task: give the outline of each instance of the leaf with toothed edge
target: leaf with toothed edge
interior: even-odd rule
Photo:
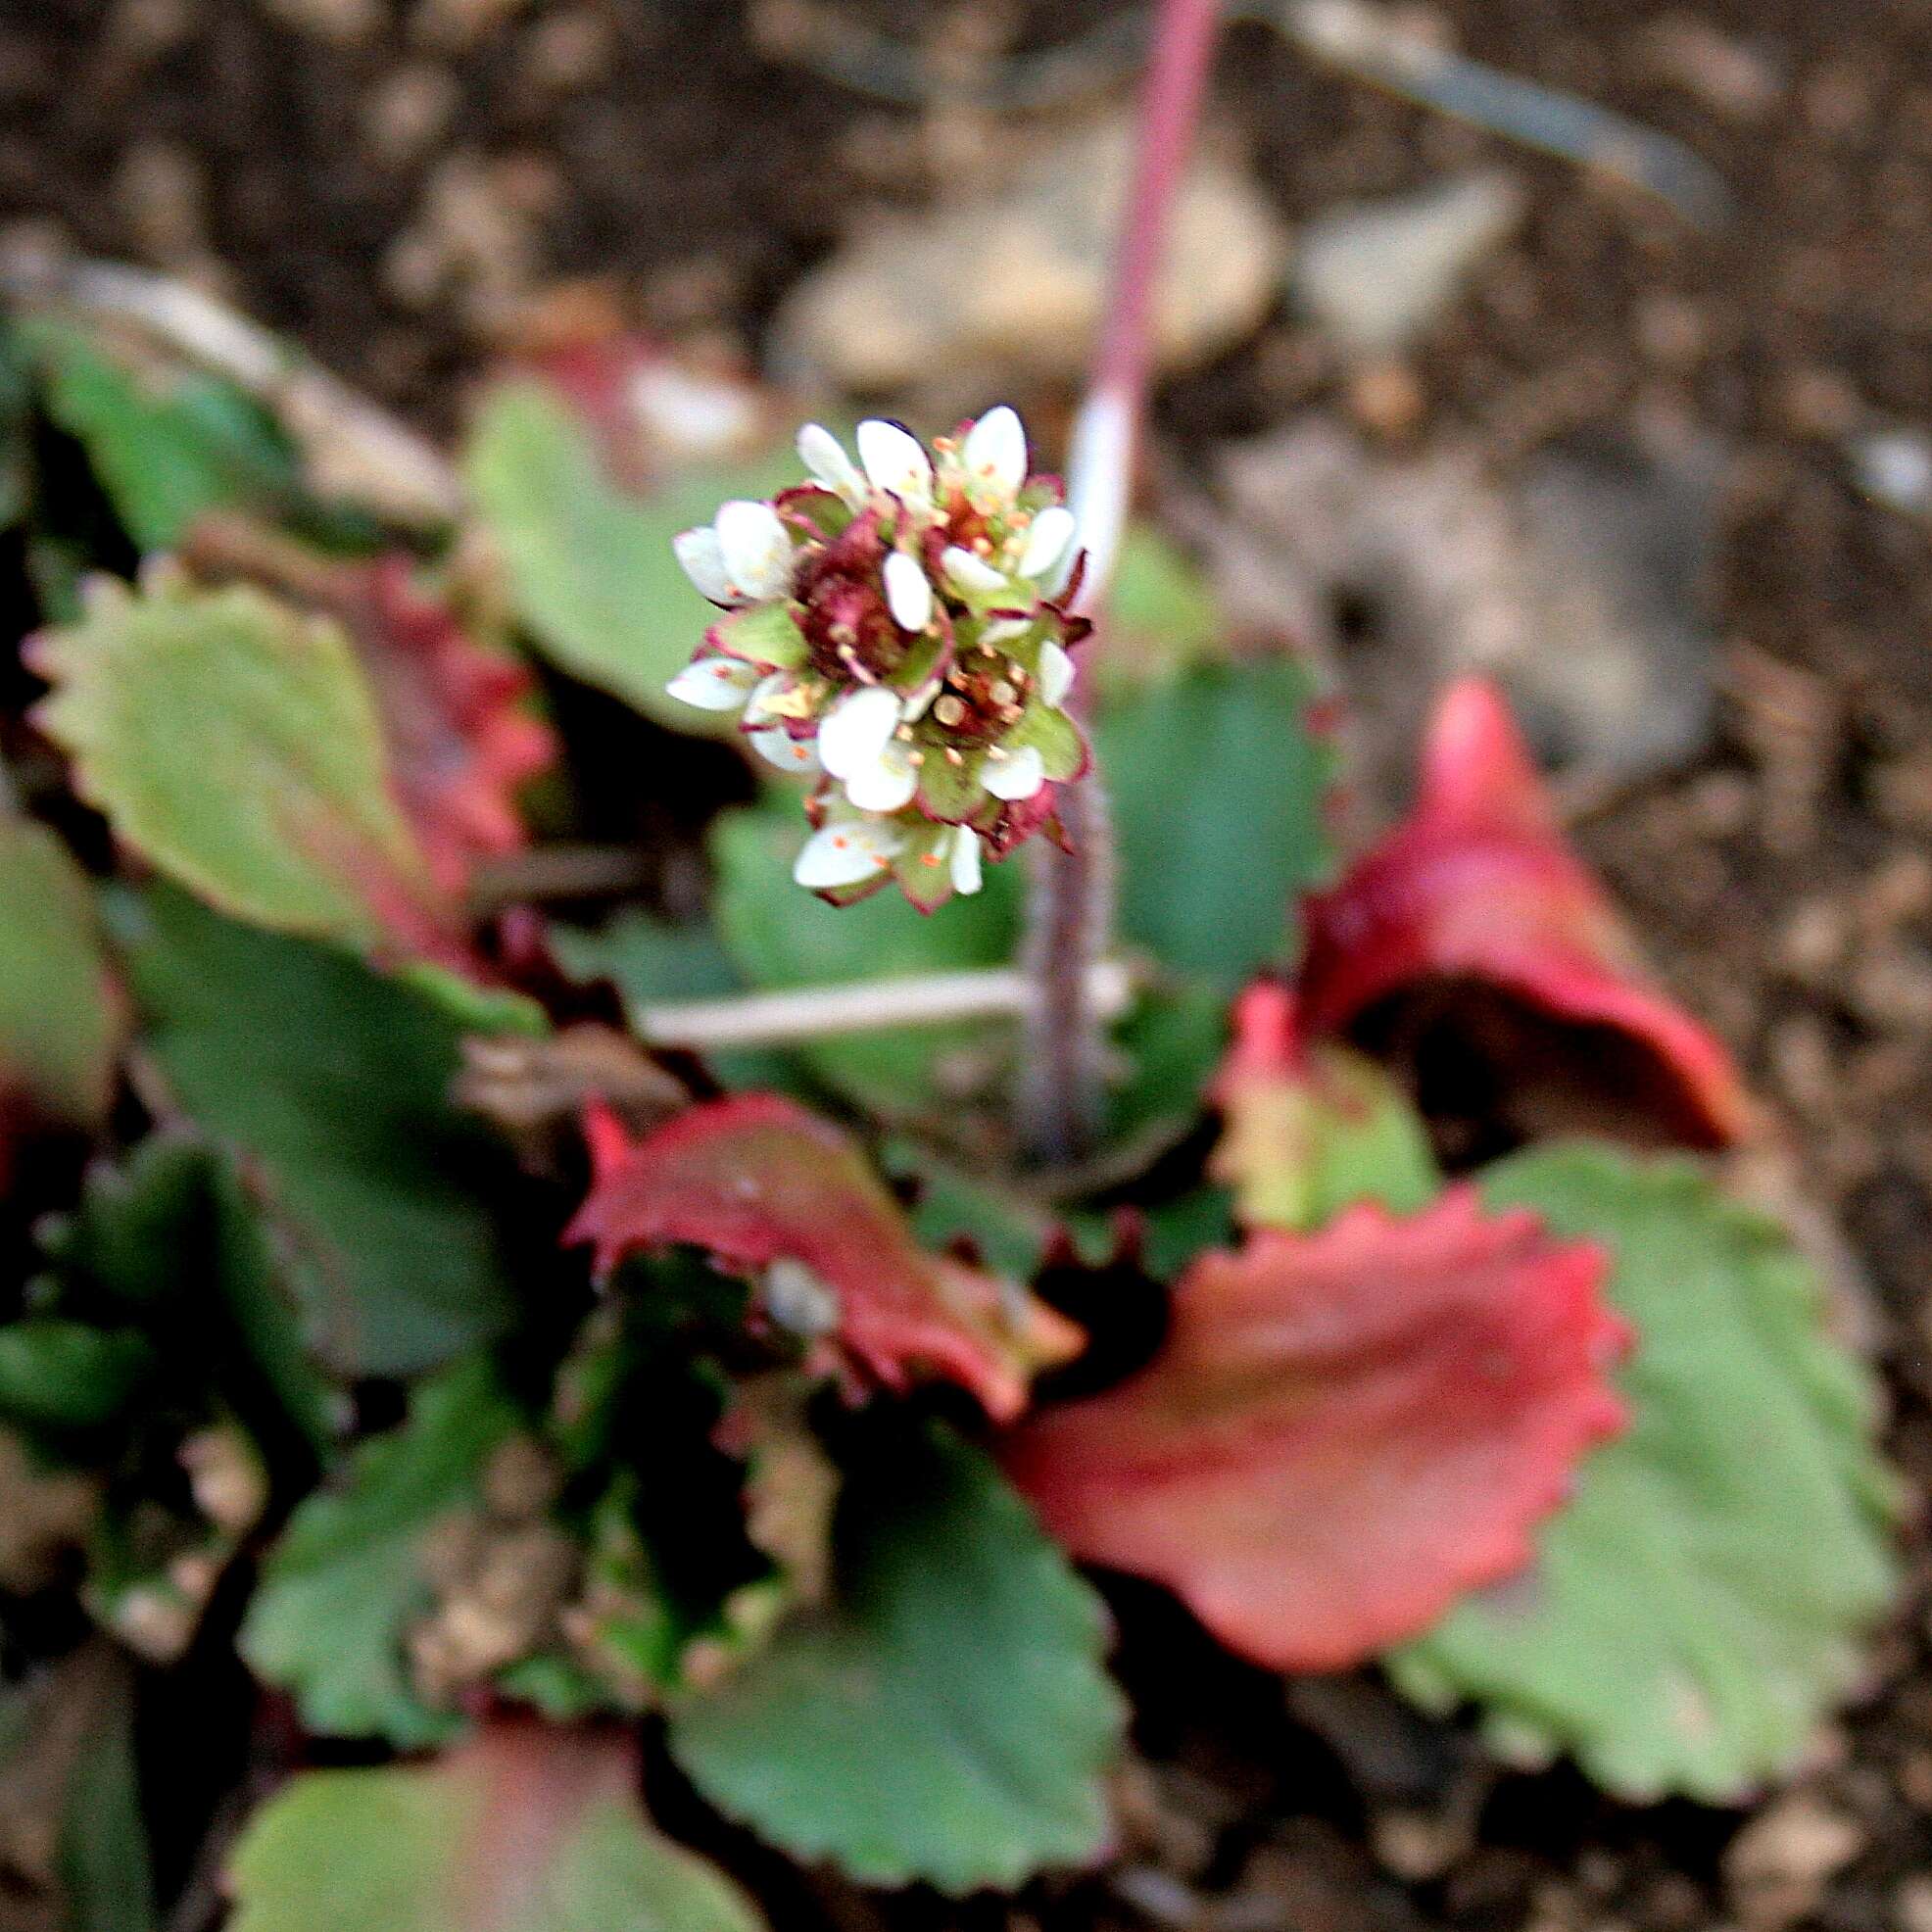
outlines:
[[[1004,1441],[1006,1470],[1075,1556],[1167,1582],[1231,1649],[1277,1669],[1345,1668],[1432,1621],[1466,1590],[1507,1576],[1530,1560],[1532,1528],[1561,1503],[1577,1460],[1624,1421],[1604,1373],[1623,1334],[1597,1297],[1605,1259],[1591,1244],[1551,1238],[1529,1213],[1489,1214],[1462,1187],[1412,1218],[1358,1205],[1316,1233],[1257,1232],[1236,1251],[1205,1254],[1177,1284],[1172,1332],[1153,1364],[1110,1392],[1040,1413]]]
[[[102,579],[83,621],[40,634],[28,648],[31,664],[54,688],[33,711],[34,722],[74,759],[74,788],[106,815],[119,837],[163,870],[231,915],[274,930],[447,956],[460,955],[451,912],[432,885],[425,859],[391,794],[388,755],[373,695],[344,632],[333,621],[310,618],[246,586],[202,592],[177,582],[132,594]]]
[[[780,1095],[751,1093],[700,1105],[631,1146],[604,1121],[592,1142],[598,1168],[590,1194],[566,1234],[566,1241],[593,1243],[601,1275],[634,1252],[683,1243],[707,1249],[726,1267],[754,1273],[782,1259],[803,1264],[836,1297],[839,1341],[855,1362],[889,1387],[904,1387],[913,1372],[942,1376],[971,1390],[994,1417],[1009,1419],[1025,1407],[1030,1376],[1075,1352],[1079,1332],[1024,1292],[983,1272],[919,1248],[900,1209],[848,1135]]]
[[[1580,1144],[1528,1151],[1485,1171],[1479,1186],[1492,1207],[1532,1209],[1563,1236],[1604,1241],[1615,1258],[1607,1294],[1639,1335],[1619,1378],[1634,1419],[1630,1432],[1584,1463],[1573,1499],[1540,1532],[1536,1567],[1504,1589],[1459,1606],[1434,1629],[1385,1661],[1396,1685],[1434,1710],[1475,1702],[1501,1750],[1546,1758],[1568,1751],[1608,1790],[1642,1803],[1675,1794],[1728,1804],[1796,1765],[1832,1705],[1860,1680],[1863,1641],[1893,1599],[1899,1578],[1890,1535],[1897,1494],[1874,1449],[1876,1395],[1870,1375],[1825,1332],[1820,1283],[1785,1235],[1763,1216],[1727,1200],[1688,1159],[1640,1160],[1606,1147]]]
[[[988,1459],[940,1425],[899,1425],[897,1434],[853,1458],[835,1527],[837,1562],[831,1602],[797,1616],[721,1686],[674,1711],[668,1741],[679,1765],[712,1804],[800,1859],[828,1859],[860,1882],[897,1887],[920,1879],[955,1896],[986,1886],[1014,1887],[1045,1866],[1087,1863],[1102,1850],[1110,1823],[1101,1779],[1119,1750],[1124,1706],[1101,1666],[1107,1632],[1101,1603],[1055,1550]]]
[[[306,1771],[287,1782],[253,1815],[228,1860],[232,1932],[764,1932],[764,1921],[748,1898],[711,1863],[657,1832],[639,1803],[637,1746],[620,1730],[497,1720],[464,1745],[427,1763]]]
[[[1425,736],[1418,802],[1410,817],[1305,909],[1309,942],[1301,979],[1304,1016],[1311,1034],[1340,1031],[1403,994],[1430,991],[1438,1004],[1478,991],[1510,1003],[1511,1026],[1489,1004],[1478,1008],[1470,1042],[1493,1059],[1495,1038],[1517,1042],[1514,1056],[1498,1077],[1519,1108],[1546,1095],[1525,1129],[1546,1134],[1551,1098],[1580,1095],[1583,1130],[1655,1143],[1717,1147],[1737,1137],[1747,1118],[1748,1099],[1733,1062],[1715,1038],[1653,987],[1636,959],[1634,944],[1600,885],[1566,843],[1553,804],[1499,692],[1480,679],[1467,679],[1444,696]],[[1453,1022],[1453,1005],[1435,1024]]]

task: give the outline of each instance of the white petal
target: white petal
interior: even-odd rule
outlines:
[[[978,836],[970,827],[957,827],[952,838],[949,865],[951,882],[955,892],[963,895],[970,895],[979,892],[982,885],[982,866],[981,844]]]
[[[860,459],[868,479],[876,489],[894,496],[909,505],[929,505],[933,496],[934,473],[929,457],[916,438],[899,426],[877,418],[860,422],[856,434]]]
[[[789,591],[794,565],[794,554],[790,536],[774,507],[764,502],[728,501],[719,510],[715,526],[723,560],[732,586],[745,598],[759,602],[779,597]]]
[[[797,440],[797,452],[809,474],[855,509],[862,506],[868,494],[867,482],[839,440],[821,424],[808,423],[800,430]]]
[[[1013,802],[1023,801],[1034,797],[1044,782],[1043,760],[1039,751],[1034,747],[1025,747],[1003,759],[989,758],[982,769],[981,780],[987,791],[996,797]]]
[[[946,549],[942,555],[942,565],[949,581],[962,592],[986,594],[997,592],[1007,587],[1007,578],[974,552],[955,546]]]
[[[732,584],[716,530],[709,525],[682,532],[673,539],[673,550],[679,563],[701,594],[714,604],[727,604],[733,602]]]
[[[916,559],[902,552],[894,552],[884,561],[883,576],[888,604],[894,620],[902,630],[916,634],[924,631],[932,621],[934,605],[933,588],[924,570]]]
[[[1075,538],[1076,524],[1072,512],[1063,506],[1055,505],[1039,510],[1032,525],[1020,564],[1020,574],[1030,579],[1043,580],[1062,562]]]
[[[794,882],[814,892],[867,881],[890,864],[902,843],[902,836],[889,824],[841,819],[827,825],[807,840],[794,867]]]
[[[895,742],[889,744],[875,760],[852,771],[844,782],[847,801],[860,810],[889,814],[896,812],[910,802],[917,789],[917,775],[904,747]]]
[[[669,695],[694,708],[714,712],[732,712],[745,708],[751,688],[761,676],[756,667],[729,657],[714,654],[692,661],[665,687]]]
[[[828,712],[821,723],[817,739],[819,755],[827,771],[841,779],[877,762],[900,722],[900,705],[896,695],[884,687],[864,687],[841,699]]]
[[[1030,617],[1000,619],[987,624],[981,634],[981,644],[996,646],[1022,638],[1034,629],[1035,620]]]
[[[1028,470],[1028,446],[1020,416],[1009,407],[1001,406],[987,412],[974,425],[966,438],[962,454],[969,485],[978,495],[1009,503],[1025,482]]]
[[[1042,644],[1038,665],[1038,689],[1041,699],[1050,706],[1060,706],[1075,683],[1076,668],[1068,652],[1057,642],[1049,639]]]
[[[770,764],[782,770],[798,774],[815,774],[820,767],[816,749],[810,741],[793,738],[783,727],[772,726],[750,732],[747,736],[751,748]]]

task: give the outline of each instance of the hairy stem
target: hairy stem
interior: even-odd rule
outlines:
[[[1174,200],[1183,175],[1202,103],[1220,11],[1219,0],[1161,0],[1141,106],[1136,166],[1092,383],[1075,424],[1069,462],[1069,498],[1088,558],[1081,608],[1096,618],[1103,606],[1124,531],[1152,367],[1155,302]],[[1068,848],[1040,846],[1031,894],[1023,965],[1035,987],[1018,1095],[1018,1124],[1024,1149],[1036,1161],[1061,1166],[1089,1152],[1101,1128],[1107,1024],[1090,995],[1093,969],[1110,947],[1115,896],[1113,837],[1105,793],[1098,773],[1062,790],[1058,803]]]

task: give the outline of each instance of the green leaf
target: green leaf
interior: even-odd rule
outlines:
[[[1820,1283],[1779,1228],[1722,1197],[1699,1169],[1683,1159],[1651,1162],[1580,1144],[1525,1153],[1487,1171],[1481,1188],[1490,1205],[1530,1207],[1561,1234],[1603,1238],[1616,1260],[1608,1292],[1640,1338],[1620,1380],[1634,1412],[1630,1431],[1584,1464],[1574,1497],[1546,1528],[1533,1571],[1456,1610],[1436,1629],[1387,1660],[1396,1684],[1433,1709],[1473,1698],[1500,1747],[1548,1756],[1567,1749],[1610,1791],[1646,1802],[1673,1794],[1727,1803],[1796,1764],[1830,1707],[1860,1679],[1862,1640],[1893,1599],[1898,1574],[1889,1537],[1892,1488],[1873,1449],[1874,1398],[1869,1375],[1825,1333]]]
[[[75,1211],[49,1221],[37,1232],[51,1267],[37,1290],[61,1309],[83,1308],[97,1320],[137,1322],[163,1358],[168,1376],[197,1403],[215,1388],[273,1463],[289,1465],[291,1480],[310,1482],[333,1439],[328,1389],[304,1347],[294,1300],[269,1230],[229,1158],[184,1135],[150,1135],[117,1167],[99,1165],[89,1171]]]
[[[629,1004],[709,998],[739,991],[744,984],[719,939],[708,922],[678,924],[641,910],[625,910],[596,931],[554,924],[548,932],[552,948],[562,969],[579,984],[608,979]]]
[[[673,1755],[708,1800],[798,1858],[831,1860],[859,1881],[894,1886],[922,1878],[954,1895],[987,1885],[1012,1886],[1045,1865],[1082,1862],[1099,1851],[1109,1822],[1100,1780],[1120,1742],[1122,1704],[1102,1669],[1106,1626],[1100,1606],[984,1455],[938,1426],[871,1448],[850,1472],[837,1521],[838,1570],[833,1602],[782,1625],[769,1647],[717,1688],[677,1711],[669,1733]]]
[[[765,498],[800,480],[797,459],[789,449],[755,462],[697,469],[646,497],[624,490],[608,476],[591,428],[561,399],[537,382],[517,381],[496,389],[477,416],[464,457],[464,475],[481,520],[502,554],[516,610],[538,646],[563,669],[676,730],[712,735],[736,730],[737,719],[701,713],[668,697],[664,686],[685,665],[719,613],[693,587],[672,554],[671,539],[682,529],[710,521],[722,502],[735,498]]]
[[[795,807],[727,812],[713,830],[711,850],[717,876],[717,920],[727,950],[747,980],[759,988],[813,986],[1006,965],[1017,945],[1025,882],[1020,862],[990,866],[980,895],[953,899],[933,915],[922,914],[890,890],[847,907],[832,907],[792,884],[791,867],[807,829]],[[798,1055],[819,1079],[858,1102],[890,1117],[930,1113],[950,1091],[986,1082],[1000,1069],[1009,1040],[983,1022],[878,1033],[817,1042]],[[958,1082],[943,1076],[964,1069]]]
[[[119,903],[126,963],[152,1052],[180,1107],[217,1141],[240,1154],[288,1241],[318,1350],[345,1373],[402,1375],[434,1366],[506,1330],[514,1303],[492,1211],[515,1183],[508,1155],[448,1099],[460,1063],[459,1028],[442,1009],[334,948],[256,931],[221,918],[170,888]]]
[[[96,1431],[117,1420],[133,1400],[155,1367],[152,1350],[140,1335],[128,1329],[103,1330],[79,1322],[35,1315],[0,1328],[0,1417],[26,1431],[68,1435]]]
[[[1100,769],[1113,800],[1119,845],[1122,935],[1178,971],[1200,975],[1230,994],[1259,967],[1290,957],[1294,900],[1325,876],[1332,857],[1323,810],[1332,756],[1308,726],[1313,681],[1305,668],[1285,658],[1199,666],[1171,684],[1151,687],[1102,709],[1096,732]]]
[[[212,511],[250,503],[284,504],[300,494],[299,464],[292,446],[263,407],[230,382],[199,371],[132,371],[76,329],[38,319],[23,331],[40,366],[44,407],[53,422],[79,441],[129,537],[142,552],[176,548],[197,519]]]
[[[123,1016],[110,981],[89,884],[55,834],[23,817],[0,812],[0,1089],[18,1083],[50,1117],[78,1126],[99,1126],[112,1098]]]
[[[1126,696],[1143,685],[1171,683],[1183,673],[1226,647],[1228,626],[1204,572],[1180,549],[1150,525],[1135,524],[1126,532],[1109,590],[1105,647],[1091,660],[1103,700]]]
[[[65,1906],[64,1932],[152,1932],[157,1922],[148,1840],[143,1817],[134,1749],[132,1682],[121,1680],[120,1695],[105,1704],[71,1767],[56,1855]]]
[[[241,1653],[258,1675],[296,1694],[308,1727],[323,1735],[381,1736],[403,1750],[448,1739],[462,1728],[459,1716],[426,1707],[411,1686],[405,1654],[409,1628],[431,1608],[432,1592],[424,1565],[424,1540],[436,1522],[473,1504],[485,1461],[519,1422],[489,1362],[474,1359],[417,1386],[407,1423],[360,1448],[342,1488],[314,1495],[298,1509],[266,1562],[238,1640]]]
[[[470,1744],[427,1765],[314,1771],[296,1777],[255,1815],[233,1856],[228,1878],[236,1903],[229,1932],[759,1932],[763,1921],[744,1895],[709,1863],[655,1832],[637,1800],[634,1747],[618,1733],[499,1723]]]
[[[73,757],[75,788],[150,861],[226,912],[271,928],[369,944],[391,932],[412,940],[441,920],[419,850],[390,793],[388,757],[372,695],[347,637],[334,622],[305,617],[248,586],[207,592],[172,584],[132,596],[102,579],[83,620],[36,639],[32,665],[55,689],[33,713],[37,724]]]

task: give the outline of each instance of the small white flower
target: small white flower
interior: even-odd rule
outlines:
[[[1044,782],[1043,758],[1038,749],[1033,747],[1025,747],[1002,759],[990,757],[982,771],[982,782],[986,790],[994,797],[1010,802],[1018,802],[1034,797]]]
[[[900,703],[895,694],[883,686],[868,686],[845,695],[829,709],[820,725],[817,739],[819,754],[827,772],[842,780],[878,762],[900,723]]]
[[[992,594],[1007,588],[1008,580],[983,557],[963,547],[951,546],[942,554],[942,566],[948,580],[956,589],[969,594]]]
[[[782,669],[765,675],[753,686],[746,704],[746,721],[752,725],[808,715],[811,707],[811,695],[796,672]]]
[[[895,740],[889,742],[875,759],[852,770],[844,781],[845,797],[851,805],[863,811],[891,814],[910,803],[917,790],[918,775],[905,747]]]
[[[1027,438],[1019,415],[1008,406],[999,406],[983,415],[968,434],[961,454],[969,489],[982,500],[1001,505],[1010,504],[1026,481],[1028,469]]]
[[[734,594],[753,603],[780,598],[789,591],[794,568],[794,553],[791,538],[776,510],[767,503],[739,500],[725,503],[718,512],[714,526],[724,567]]]
[[[981,844],[979,837],[970,827],[961,826],[953,829],[949,839],[948,866],[951,883],[955,892],[962,895],[972,895],[981,890],[983,877]]]
[[[910,508],[931,507],[935,476],[930,459],[920,442],[900,426],[877,418],[860,422],[856,434],[860,459],[867,478],[874,489],[897,498]]]
[[[1049,639],[1041,647],[1038,667],[1038,688],[1041,699],[1050,706],[1059,707],[1070,692],[1076,677],[1076,668],[1069,652],[1056,641]]]
[[[840,817],[828,823],[807,841],[795,863],[794,882],[812,891],[835,889],[865,882],[890,866],[903,845],[903,835],[891,822]]]
[[[816,749],[810,741],[793,738],[782,726],[768,726],[747,733],[748,742],[758,755],[777,768],[797,774],[814,775],[821,767]]]
[[[721,545],[715,527],[707,525],[682,532],[673,539],[673,550],[678,561],[701,595],[714,604],[725,605],[735,602],[730,574],[726,567]]]
[[[855,509],[862,507],[869,493],[866,480],[838,439],[822,425],[808,422],[800,431],[797,440],[797,453],[812,477]]]
[[[902,630],[915,634],[923,632],[932,621],[935,602],[933,588],[924,570],[915,558],[902,552],[894,552],[884,561],[883,576],[889,607],[894,620]]]
[[[1031,526],[1019,567],[1021,576],[1037,581],[1047,579],[1064,560],[1075,538],[1077,526],[1072,512],[1063,506],[1054,505],[1040,510]]]
[[[728,656],[714,655],[697,658],[670,680],[666,688],[668,695],[698,709],[719,713],[743,710],[761,675],[757,667]]]

